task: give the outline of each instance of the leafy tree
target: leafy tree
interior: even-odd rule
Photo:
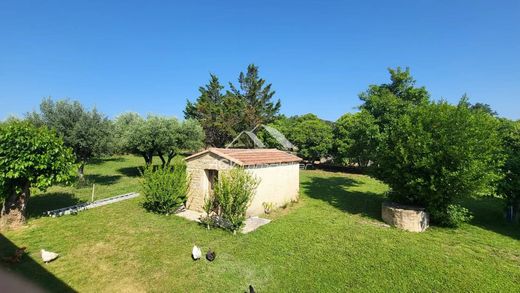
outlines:
[[[362,167],[367,167],[370,161],[374,160],[376,156],[376,149],[378,145],[380,133],[379,128],[374,117],[364,110],[354,114],[348,113],[340,117],[336,122],[334,128],[335,159],[340,162],[345,163],[356,163]]]
[[[71,170],[75,167],[73,153],[54,132],[44,127],[37,127],[28,122],[16,121],[11,121],[0,124],[0,200],[2,207],[0,218],[0,227],[7,227],[16,226],[24,223],[26,208],[30,195],[30,187],[44,190],[55,183],[63,183],[68,181],[71,175]]]
[[[192,151],[200,149],[203,144],[204,134],[200,125],[195,120],[187,120],[181,123],[177,119],[151,115],[144,119],[135,113],[126,113],[118,116],[115,123],[117,131],[117,135],[120,145],[122,151],[139,155],[143,157],[147,165],[152,164],[153,156],[156,155],[161,159],[163,166],[169,165],[172,159],[181,151]]]
[[[169,165],[173,158],[183,151],[196,151],[203,148],[204,134],[203,130],[199,123],[195,120],[189,119],[176,124],[172,122],[172,128],[176,128],[168,141],[158,150],[158,154],[164,166],[165,165]],[[163,153],[166,154],[167,158],[165,161]]]
[[[307,114],[300,116],[295,116],[288,118],[280,118],[271,125],[284,134],[288,140],[298,147],[298,155],[307,160],[314,161],[327,157],[331,154],[333,145],[333,136],[332,123],[319,119],[315,114]]]
[[[247,73],[240,73],[237,87],[230,83],[230,90],[223,94],[223,87],[216,76],[212,74],[208,84],[199,88],[200,95],[193,103],[188,101],[184,113],[186,119],[195,119],[200,123],[204,130],[206,137],[205,143],[210,146],[223,147],[228,143],[239,133],[244,130],[250,130],[259,124],[272,122],[276,117],[281,106],[280,101],[274,102],[271,101],[275,93],[271,88],[271,84],[266,84],[265,80],[260,78],[258,72],[258,67],[254,65],[249,65]]]
[[[27,114],[26,118],[37,126],[44,125],[55,130],[63,139],[66,146],[71,147],[78,163],[78,175],[80,180],[83,180],[85,164],[93,158],[108,154],[110,154],[113,148],[112,133],[112,123],[107,117],[95,109],[87,110],[77,101],[63,100],[55,102],[52,99],[48,98],[43,100],[40,106],[40,113],[35,112]]]
[[[497,112],[493,110],[489,104],[481,103],[476,103],[472,105],[471,104],[471,109],[485,112],[493,116],[497,116],[498,114]]]
[[[495,118],[484,112],[471,110],[464,98],[457,106],[453,106],[444,101],[409,108],[407,112],[390,121],[383,133],[381,143],[378,148],[376,161],[378,178],[389,184],[392,189],[391,199],[400,203],[424,206],[431,214],[433,221],[442,225],[455,226],[468,219],[467,212],[456,204],[457,198],[492,193],[497,180],[501,178],[500,167],[503,159],[499,156],[501,146],[498,131],[498,123]]]
[[[360,94],[360,98],[363,102],[360,108],[365,110],[373,116],[382,130],[387,123],[394,119],[398,119],[399,115],[405,113],[410,106],[423,105],[428,102],[430,96],[427,90],[423,87],[415,87],[415,81],[411,75],[409,68],[403,71],[399,66],[395,69],[389,69],[391,84],[371,85],[367,91]]]
[[[512,220],[518,221],[518,217],[520,216],[520,121],[513,122],[505,119],[502,123],[501,132],[503,139],[503,145],[506,158],[505,163],[502,169],[504,176],[503,180],[500,181],[499,185],[498,192],[505,200],[508,207],[513,209],[513,213],[511,215]]]
[[[231,92],[227,93],[233,96],[244,102],[245,107],[243,113],[243,120],[238,130],[249,130],[260,124],[266,124],[272,122],[276,117],[281,107],[281,101],[271,102],[275,92],[271,90],[272,84],[266,84],[264,79],[260,78],[258,67],[253,64],[250,64],[247,69],[246,73],[241,72],[238,79],[238,87],[230,83]]]

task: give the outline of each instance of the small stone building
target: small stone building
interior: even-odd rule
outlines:
[[[259,215],[264,213],[263,202],[271,203],[275,206],[280,206],[297,198],[299,194],[299,167],[300,157],[275,149],[229,149],[211,148],[204,151],[197,153],[186,158],[187,167],[191,180],[187,205],[188,209],[202,212],[206,197],[212,193],[220,172],[224,170],[239,166],[244,168],[260,181],[255,195],[247,212],[247,216]]]

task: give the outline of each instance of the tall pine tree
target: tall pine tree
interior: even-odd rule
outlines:
[[[234,130],[241,120],[241,112],[243,107],[240,102],[235,101],[230,97],[222,94],[223,87],[220,83],[216,75],[211,74],[209,83],[199,88],[200,95],[194,103],[188,101],[184,113],[186,119],[193,119],[198,120],[205,132],[205,145],[210,146],[221,147],[231,140],[236,133]]]
[[[245,107],[243,113],[242,123],[240,126],[241,130],[250,130],[259,124],[264,124],[272,122],[277,116],[281,107],[280,99],[273,103],[272,99],[275,94],[275,91],[271,90],[271,84],[266,84],[265,80],[259,77],[258,65],[250,64],[247,69],[247,73],[241,72],[238,79],[239,85],[237,87],[230,83],[231,90],[228,94],[235,97],[243,102]]]
[[[279,100],[274,103],[271,101],[275,93],[271,88],[271,84],[266,84],[265,80],[260,78],[258,72],[258,67],[252,64],[248,66],[247,73],[240,73],[237,87],[230,83],[230,90],[223,94],[222,92],[224,88],[220,83],[218,77],[212,74],[208,84],[199,88],[200,95],[195,102],[188,101],[184,113],[186,119],[197,119],[205,131],[206,137],[205,142],[207,146],[223,147],[228,143],[241,131],[246,130],[250,130],[259,124],[264,124],[272,122],[277,117],[281,104]]]

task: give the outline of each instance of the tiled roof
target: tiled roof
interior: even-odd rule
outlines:
[[[241,166],[245,166],[269,164],[283,163],[298,162],[302,160],[301,158],[283,151],[275,149],[233,149],[211,148],[186,158],[186,160],[190,160],[200,156],[201,155],[209,152],[229,160]]]

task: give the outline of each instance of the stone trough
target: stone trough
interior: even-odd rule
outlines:
[[[413,232],[422,232],[426,230],[429,226],[429,214],[423,208],[401,205],[395,203],[389,202],[384,202],[382,205],[382,217],[383,221],[391,226],[408,231]]]

